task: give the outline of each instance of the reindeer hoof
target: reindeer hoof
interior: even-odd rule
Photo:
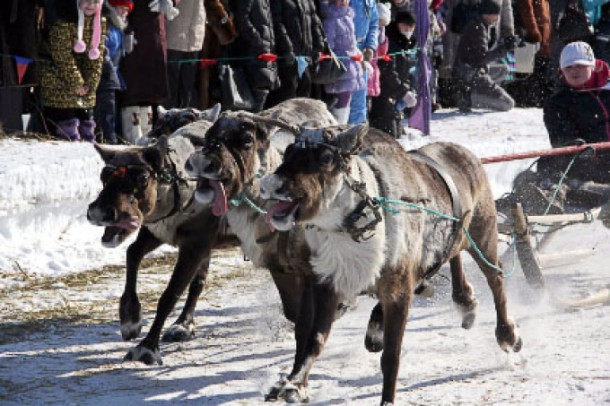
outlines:
[[[162,365],[163,363],[158,349],[152,350],[142,346],[137,346],[129,351],[124,358],[123,361],[138,361],[143,363],[147,365]]]
[[[517,341],[516,342],[513,346],[513,350],[515,353],[520,351],[521,350],[523,346],[523,342],[521,338],[522,337],[518,337]]]
[[[165,342],[182,342],[187,341],[191,339],[195,336],[195,328],[193,323],[185,323],[183,324],[173,324],[165,333],[161,339]]]
[[[297,386],[291,383],[292,382],[287,382],[283,389],[281,395],[283,399],[284,399],[286,403],[308,403],[309,399],[308,394],[307,387],[301,386]]]
[[[280,381],[276,382],[272,388],[270,390],[265,396],[265,400],[266,402],[271,401],[277,401],[287,382],[285,379],[281,379]]]
[[[471,328],[472,328],[473,325],[476,318],[476,313],[474,312],[469,312],[465,314],[464,315],[462,321],[462,328],[467,330]]]
[[[142,328],[142,324],[140,320],[136,322],[127,322],[121,323],[120,327],[121,335],[124,341],[129,341],[134,339],[138,337]]]

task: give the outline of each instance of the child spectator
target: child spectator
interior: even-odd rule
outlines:
[[[489,64],[506,55],[508,51],[514,50],[516,40],[514,36],[506,37],[501,44],[492,49],[495,42],[492,33],[492,28],[496,26],[500,16],[501,8],[499,0],[483,0],[478,8],[478,13],[465,26],[460,39],[454,64],[453,74],[456,81],[457,95],[457,105],[461,112],[470,112],[472,107],[486,108],[498,111],[508,111],[514,107],[514,101],[506,91],[495,83],[489,74]]]
[[[58,19],[50,29],[48,39],[42,46],[42,54],[48,56],[51,60],[41,66],[41,96],[47,119],[56,127],[56,133],[59,137],[72,141],[83,140],[95,143],[95,123],[93,119],[96,91],[101,77],[105,37],[103,33],[106,23],[101,17],[102,0],[56,0]]]
[[[118,140],[116,132],[116,117],[117,113],[116,104],[116,92],[124,87],[124,83],[120,77],[118,70],[121,57],[123,56],[125,51],[124,34],[127,27],[127,16],[132,10],[134,5],[132,0],[109,0],[109,3],[104,6],[104,14],[107,20],[107,27],[106,53],[103,64],[101,81],[97,91],[97,101],[95,111],[96,122],[102,129],[103,138],[104,142],[111,144],[116,144]]]
[[[405,107],[410,108],[415,106],[417,99],[416,94],[411,85],[413,81],[411,70],[415,65],[415,60],[405,53],[399,53],[414,48],[416,44],[413,35],[416,23],[413,14],[408,11],[400,11],[396,14],[394,22],[389,25],[387,30],[388,52],[392,57],[388,60],[378,60],[381,90],[380,95],[373,99],[370,117],[371,125],[396,137],[400,137],[402,133],[402,121],[404,117],[403,111]]]
[[[353,20],[354,12],[349,6],[350,0],[331,0],[331,3],[322,3],[321,7],[322,11],[324,29],[326,33],[329,47],[336,55],[340,57],[347,70],[337,82],[325,85],[325,92],[336,96],[336,101],[330,110],[340,124],[347,124],[350,113],[350,104],[353,92],[365,90],[366,86],[365,74],[361,63],[350,58],[362,55],[357,47]]]

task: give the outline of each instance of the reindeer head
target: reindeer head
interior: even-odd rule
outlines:
[[[227,199],[233,198],[243,191],[245,185],[252,184],[260,172],[266,170],[267,164],[267,155],[270,145],[270,135],[273,127],[254,116],[243,113],[229,112],[224,112],[207,133],[203,148],[192,155],[188,160],[185,167],[190,176],[198,178],[198,184],[195,197],[199,202],[212,205],[212,213],[218,216],[224,215],[228,209]]]
[[[275,173],[264,177],[261,182],[261,198],[279,201],[267,212],[267,221],[278,230],[285,231],[293,227],[296,222],[309,222],[313,219],[329,216],[329,221],[336,222],[339,227],[344,218],[332,214],[334,203],[339,196],[342,189],[344,175],[349,169],[350,156],[357,153],[363,136],[368,132],[368,123],[352,127],[341,125],[316,130],[302,129],[295,143],[289,146],[285,152],[283,162]]]
[[[156,139],[163,135],[169,135],[181,128],[191,123],[202,120],[212,123],[219,117],[221,107],[220,104],[217,104],[209,109],[203,111],[193,108],[174,108],[167,110],[160,106],[157,109],[158,117],[155,121],[151,130],[146,136],[151,139]]]
[[[95,147],[105,163],[100,176],[103,188],[96,200],[89,205],[87,215],[89,222],[95,225],[105,227],[105,231],[102,237],[102,245],[109,247],[115,247],[122,243],[129,235],[138,229],[146,217],[156,210],[159,184],[163,180],[164,160],[167,153],[167,137],[162,137],[155,145],[147,147],[132,147],[124,148],[103,146],[97,143]]]

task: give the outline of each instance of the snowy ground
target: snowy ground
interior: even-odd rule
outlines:
[[[0,139],[0,361],[0,404],[135,404],[178,401],[200,405],[261,405],[264,391],[291,367],[294,345],[291,326],[280,317],[279,301],[266,271],[252,268],[236,249],[217,252],[211,267],[211,283],[197,307],[198,336],[189,343],[161,345],[164,366],[154,368],[120,360],[134,344],[122,342],[118,331],[117,310],[123,283],[123,264],[126,245],[113,250],[100,247],[101,230],[86,223],[85,208],[100,189],[98,177],[101,162],[90,145],[59,142],[25,142]],[[471,331],[461,330],[459,317],[452,307],[448,280],[435,278],[437,292],[432,299],[415,299],[405,337],[396,405],[445,405],[501,404],[516,405],[595,405],[610,403],[610,313],[607,305],[570,312],[559,310],[529,288],[519,267],[513,268],[511,250],[504,254],[505,267],[515,273],[507,279],[510,312],[519,324],[525,347],[520,354],[507,356],[495,345],[493,302],[483,279],[470,261],[465,266],[481,302],[477,322]],[[373,299],[362,297],[357,308],[335,323],[327,348],[313,369],[310,381],[311,403],[322,405],[377,405],[382,387],[378,354],[367,353],[362,342]],[[431,138],[414,135],[400,139],[408,149],[431,141],[446,140],[461,143],[483,157],[549,147],[540,109],[517,109],[508,113],[475,113],[465,116],[446,111],[434,115]],[[543,270],[554,293],[566,297],[583,297],[608,285],[610,231],[598,223],[570,227],[551,242],[548,251],[588,250],[582,260]],[[141,272],[139,289],[147,320],[152,320],[157,299],[170,275],[173,249],[164,249],[165,258],[150,260]],[[497,198],[508,189],[514,176],[532,161],[486,165]]]

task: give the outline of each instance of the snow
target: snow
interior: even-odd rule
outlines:
[[[164,366],[150,367],[131,362],[121,363],[122,356],[135,344],[121,342],[116,312],[123,282],[121,273],[78,289],[52,278],[74,275],[110,264],[123,264],[129,241],[114,250],[101,247],[102,228],[91,226],[86,219],[86,208],[100,190],[99,172],[103,163],[89,143],[0,140],[0,276],[0,318],[0,404],[135,404],[173,402],[202,405],[261,405],[265,390],[291,367],[294,348],[293,331],[280,315],[279,300],[267,273],[246,263],[237,249],[213,258],[210,276],[219,275],[220,286],[206,289],[197,310],[197,338],[187,343],[161,345]],[[446,279],[434,279],[437,291],[433,299],[415,299],[404,339],[396,405],[444,405],[500,404],[517,405],[595,405],[610,402],[610,316],[607,305],[570,312],[558,310],[548,298],[537,299],[508,250],[503,257],[505,268],[515,273],[507,280],[510,313],[519,324],[525,347],[521,353],[505,355],[495,343],[493,302],[483,277],[470,260],[465,261],[466,272],[482,304],[473,330],[461,330],[459,317],[451,303],[451,289]],[[373,299],[361,298],[358,307],[336,322],[324,352],[314,366],[309,382],[312,405],[371,405],[379,402],[382,383],[378,354],[367,353],[362,342]],[[451,141],[467,146],[480,158],[549,148],[540,109],[517,109],[506,113],[476,112],[466,115],[444,110],[434,115],[430,138],[412,131],[399,140],[407,149],[437,141]],[[548,251],[585,249],[583,258],[543,271],[555,294],[586,294],[608,285],[608,230],[599,223],[572,226],[547,246]],[[14,311],[31,312],[76,304],[103,306],[115,320],[84,323],[54,321],[14,341],[1,336],[18,322],[1,317],[2,312]],[[496,198],[510,190],[513,177],[531,164],[532,160],[486,165]],[[169,278],[169,271],[159,274],[140,273],[140,290],[155,298],[145,305],[145,319],[153,320],[155,302]],[[29,280],[51,279],[49,286],[36,291],[27,290]],[[161,253],[174,251],[166,246]]]

